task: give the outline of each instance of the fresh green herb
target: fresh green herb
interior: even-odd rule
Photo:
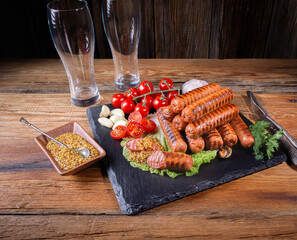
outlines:
[[[174,178],[181,175],[185,174],[187,176],[192,176],[198,173],[200,165],[204,163],[208,163],[213,159],[215,158],[217,154],[217,150],[211,151],[202,151],[202,152],[190,155],[193,159],[193,167],[188,171],[184,173],[178,173],[171,171],[167,169],[158,169],[150,168],[147,164],[143,163],[143,164],[135,162],[129,158],[128,150],[126,146],[127,141],[128,141],[133,138],[125,138],[121,141],[121,145],[123,148],[123,155],[129,162],[132,167],[138,168],[144,171],[149,171],[150,173],[159,175],[164,176],[166,173],[169,177]],[[159,138],[161,138],[160,134],[149,134],[145,137],[155,137],[161,141],[159,142],[163,145],[164,151],[168,151],[170,152],[172,151],[164,135],[163,135],[162,139]]]
[[[283,130],[281,129],[277,132],[275,134],[271,134],[267,129],[271,126],[268,122],[263,121],[259,121],[249,127],[251,131],[253,136],[255,139],[253,148],[255,157],[257,160],[261,160],[265,158],[267,156],[269,160],[273,157],[273,153],[279,148],[279,144],[278,140],[283,136]]]

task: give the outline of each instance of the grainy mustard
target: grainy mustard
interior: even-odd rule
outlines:
[[[51,140],[47,143],[46,147],[51,153],[54,158],[62,169],[65,171],[69,170],[86,162],[95,157],[99,155],[99,153],[95,148],[94,146],[89,143],[82,137],[81,136],[71,132],[69,132],[61,135],[55,138],[57,140],[61,142],[70,147],[75,149],[84,147],[90,150],[90,155],[88,158],[84,158],[82,155],[77,152],[63,146],[61,146],[52,140]]]

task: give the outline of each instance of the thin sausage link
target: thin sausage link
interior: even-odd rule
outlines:
[[[198,119],[208,113],[222,106],[232,102],[234,95],[232,90],[228,88],[224,88],[205,97],[187,106],[182,110],[182,114],[181,115],[184,121],[190,123]]]
[[[189,147],[192,153],[196,153],[200,152],[204,149],[205,145],[205,142],[203,138],[201,137],[199,137],[194,139],[190,138],[187,138]]]
[[[230,124],[233,129],[236,133],[240,142],[243,147],[248,148],[252,146],[254,142],[254,138],[251,133],[251,132],[245,123],[241,118],[240,116],[237,116]]]
[[[238,138],[235,132],[229,123],[226,123],[217,128],[218,132],[219,132],[223,140],[225,145],[231,147],[237,144]]]
[[[180,114],[179,114],[175,116],[172,121],[174,128],[175,128],[179,131],[180,131],[184,130],[187,125],[187,123],[183,121],[182,116],[181,118]]]
[[[211,150],[218,150],[222,148],[223,146],[223,140],[220,134],[217,129],[214,129],[208,132],[203,135],[203,139],[205,140],[205,144],[208,149]]]
[[[176,114],[173,110],[171,105],[164,107],[163,110],[163,115],[165,119],[171,122],[172,122],[173,118],[177,115]]]
[[[171,105],[174,112],[176,113],[180,113],[186,106],[191,104],[196,101],[208,95],[221,89],[221,86],[217,84],[213,83],[213,84],[206,85],[202,87],[195,89],[179,96],[178,96],[171,101]]]
[[[238,116],[239,112],[238,108],[233,104],[228,104],[209,113],[197,120],[187,125],[186,129],[185,130],[187,137],[192,138],[196,138],[203,135],[203,134],[208,132],[221,125],[227,123],[231,121],[236,117]]]
[[[186,152],[187,148],[187,145],[183,138],[181,134],[178,130],[173,127],[173,124],[168,121],[164,118],[162,108],[158,109],[156,114],[159,121],[162,129],[167,140],[169,144],[169,145],[173,152]]]

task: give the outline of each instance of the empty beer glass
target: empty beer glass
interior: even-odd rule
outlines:
[[[94,30],[92,18],[86,1],[72,0],[70,1],[60,0],[51,2],[47,5],[48,21],[50,32],[56,49],[64,65],[68,77],[71,97],[71,102],[77,106],[88,106],[94,104],[101,98],[94,78]]]
[[[105,32],[109,42],[113,57],[115,80],[115,87],[120,90],[125,90],[131,87],[137,87],[140,81],[138,66],[138,46],[140,34],[141,17],[139,1],[137,0],[103,0],[102,15]]]

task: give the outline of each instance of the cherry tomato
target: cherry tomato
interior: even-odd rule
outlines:
[[[168,90],[173,88],[173,84],[172,80],[171,80],[167,78],[163,78],[159,83],[159,86],[160,90]]]
[[[153,102],[153,105],[156,110],[160,108],[161,107],[170,105],[169,104],[169,103],[168,99],[164,96],[159,96],[155,98]]]
[[[145,104],[148,108],[149,106],[149,109],[153,109],[153,99],[155,98],[151,97],[153,96],[148,95],[144,96],[141,100],[141,103]]]
[[[110,132],[111,137],[113,137],[115,139],[121,139],[126,136],[127,129],[126,126],[118,125],[120,126],[118,126],[113,130]]]
[[[146,132],[149,132],[147,133],[154,131],[156,127],[156,124],[153,120],[143,119],[141,120],[141,124]]]
[[[125,93],[125,97],[128,98],[132,99],[133,101],[133,98],[138,96],[140,95],[137,89],[138,88],[132,87],[128,89]]]
[[[124,112],[124,113],[128,114],[134,111],[135,105],[132,99],[125,99],[121,104],[121,108]]]
[[[143,103],[138,103],[135,107],[135,111],[139,111],[141,114],[144,119],[147,115],[148,115],[150,110],[149,107],[143,105]]]
[[[131,112],[128,118],[128,121],[131,122],[136,122],[140,123],[143,117],[140,111],[136,110],[136,108],[135,106],[135,111]],[[137,106],[139,104],[135,105]]]
[[[139,138],[143,135],[144,131],[143,127],[138,123],[136,122],[130,122],[127,127],[127,131],[131,136],[131,137],[135,138]]]
[[[139,90],[140,95],[144,95],[143,94],[152,92],[154,89],[152,83],[148,81],[143,81],[139,84],[138,88],[138,92]]]
[[[117,108],[120,108],[121,107],[121,103],[125,100],[125,98],[124,94],[120,93],[118,93],[114,95],[113,96],[111,101],[113,106]]]
[[[170,104],[172,100],[173,99],[177,96],[178,96],[178,92],[176,91],[170,91],[167,96],[167,97],[169,101]]]

